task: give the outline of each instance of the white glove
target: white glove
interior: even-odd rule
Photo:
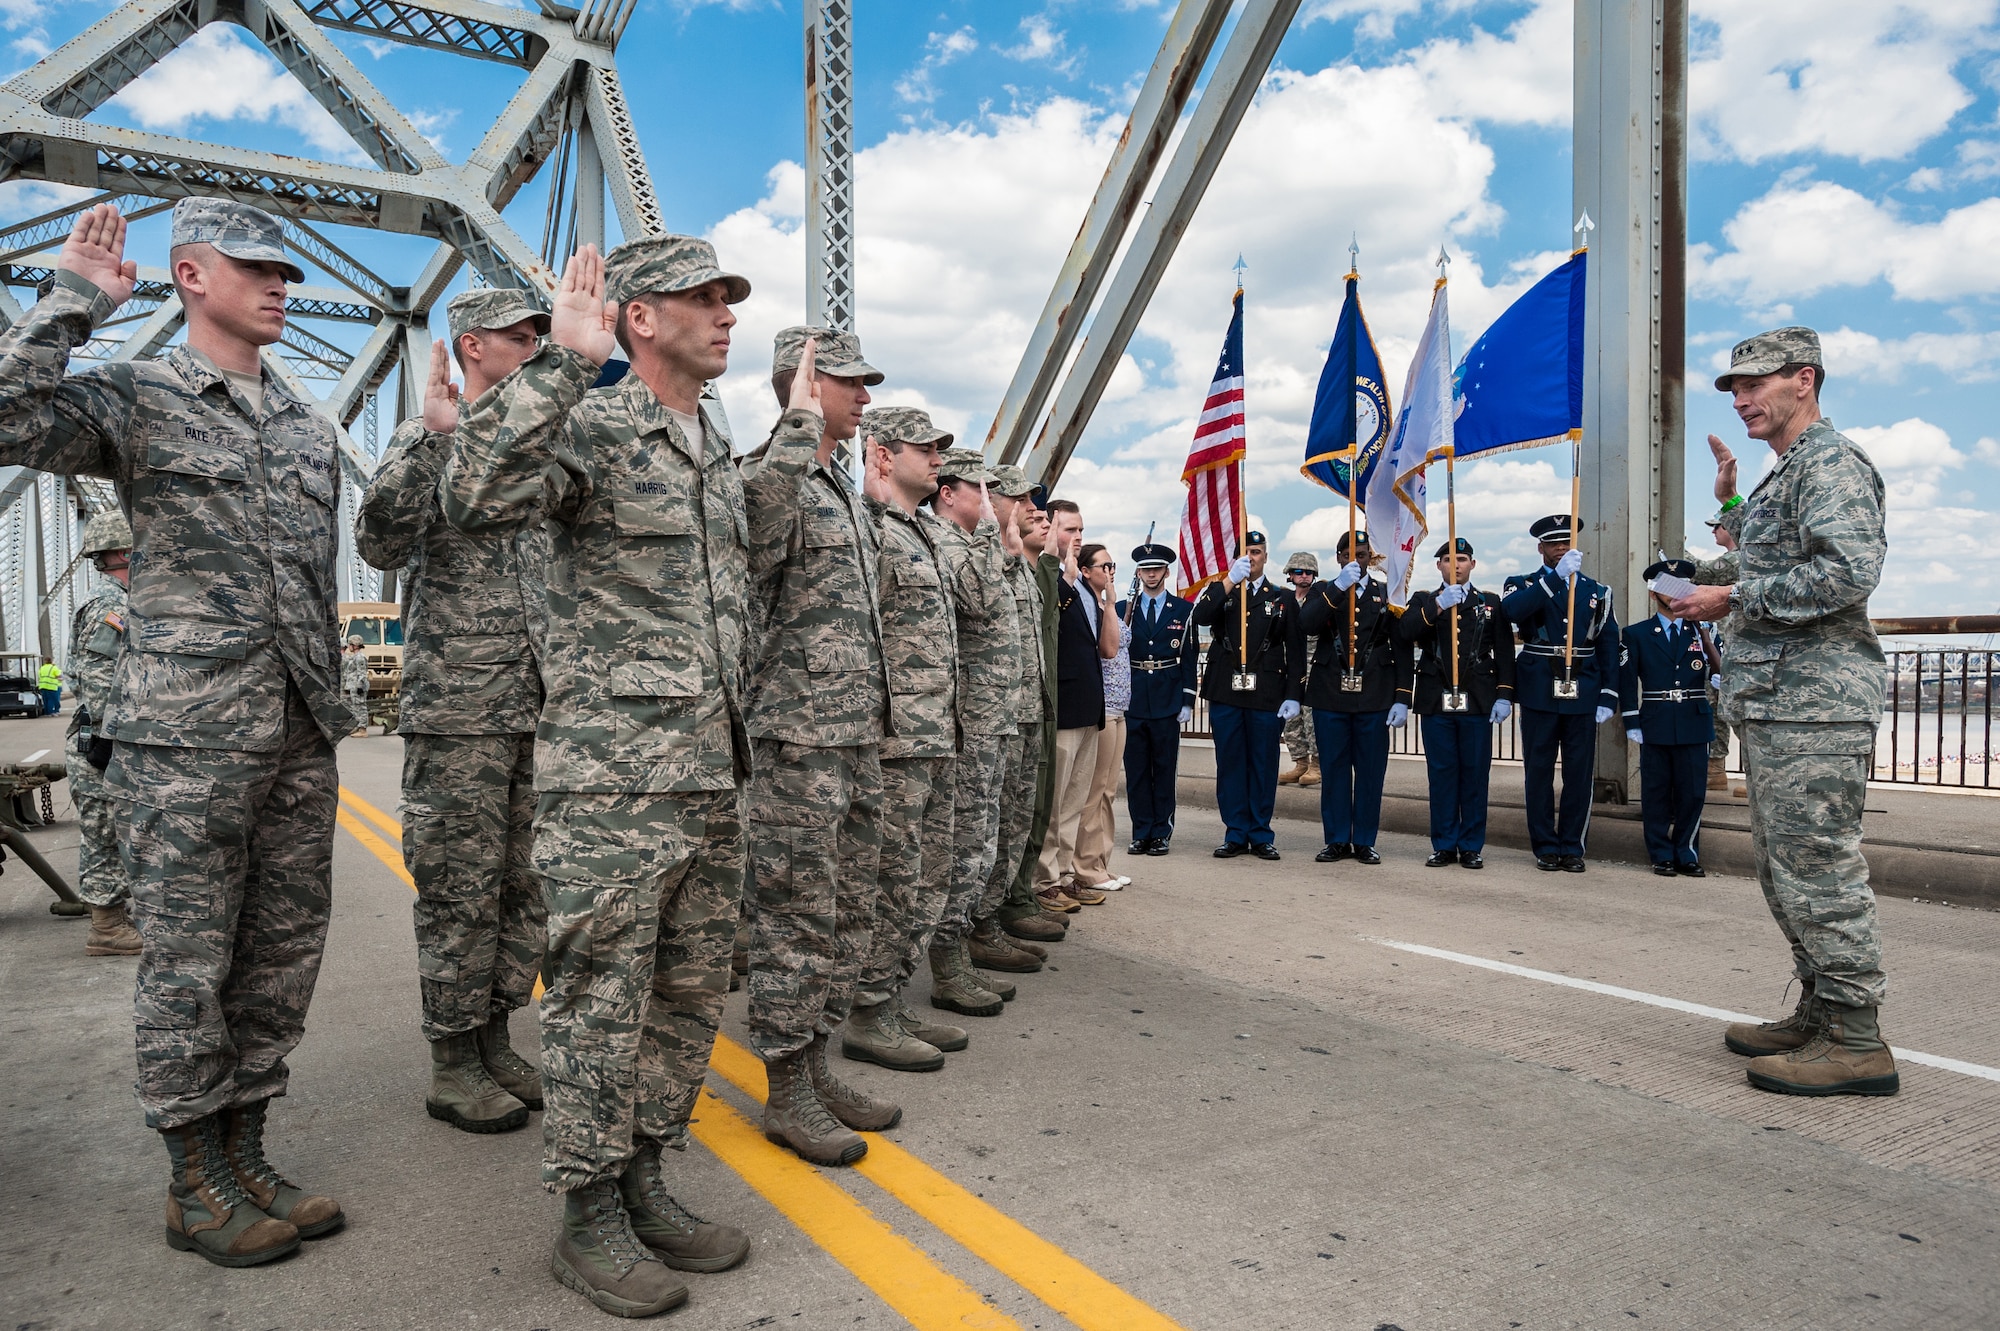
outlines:
[[[1280,703],[1277,714],[1281,720],[1288,721],[1298,716],[1301,709],[1298,701],[1287,699]]]
[[[1581,553],[1573,549],[1560,557],[1555,567],[1555,573],[1559,579],[1566,581],[1580,572],[1582,565]]]
[[[1394,729],[1404,727],[1407,723],[1409,715],[1409,709],[1407,705],[1399,702],[1392,705],[1388,715],[1387,723],[1388,727]]]
[[[1241,585],[1249,579],[1251,571],[1251,560],[1249,556],[1243,555],[1238,557],[1232,562],[1228,575],[1228,581],[1235,585]]]
[[[1509,719],[1512,709],[1512,704],[1508,701],[1503,699],[1495,701],[1489,717],[1491,724],[1503,724]]]
[[[1613,708],[1606,706],[1600,706],[1596,709],[1595,718],[1596,724],[1602,725],[1611,719],[1614,714]]]
[[[1723,677],[1719,674],[1715,674],[1710,677],[1709,682],[1710,687],[1719,690],[1723,687]]]
[[[1345,591],[1357,584],[1362,579],[1362,570],[1358,562],[1350,562],[1342,568],[1333,580],[1333,584],[1337,590]]]
[[[1643,732],[1641,729],[1634,728],[1626,730],[1626,737],[1631,744],[1638,745],[1644,744]]]
[[[1183,707],[1180,711],[1178,719],[1179,725],[1184,728],[1191,723],[1194,713],[1192,707]]]
[[[1466,596],[1466,587],[1462,584],[1451,584],[1440,589],[1436,596],[1436,603],[1440,609],[1450,609],[1463,602]]]

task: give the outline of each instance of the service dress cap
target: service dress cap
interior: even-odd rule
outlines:
[[[882,382],[886,376],[863,358],[857,334],[820,327],[800,325],[782,329],[774,338],[773,373],[796,369],[801,361],[804,346],[808,340],[816,340],[815,363],[816,373],[842,378],[861,378],[866,385],[873,386]]]
[[[1136,568],[1167,567],[1176,561],[1176,552],[1165,545],[1157,543],[1147,543],[1134,548],[1131,557]]]
[[[1642,579],[1648,583],[1663,574],[1691,581],[1695,574],[1695,565],[1692,561],[1684,559],[1669,559],[1649,565],[1643,572]]]
[[[943,453],[954,443],[954,436],[937,428],[926,411],[914,408],[885,407],[864,411],[859,431],[864,439],[871,437],[884,444],[892,442],[922,446],[934,445]]]
[[[725,283],[725,302],[738,303],[750,295],[750,282],[739,275],[720,271],[714,247],[700,238],[671,234],[661,234],[627,241],[613,248],[605,258],[605,298],[620,305],[648,293],[670,294],[692,290],[715,280]]]
[[[170,237],[170,249],[205,242],[226,256],[244,262],[270,262],[282,265],[288,283],[302,283],[305,275],[301,267],[285,252],[283,226],[275,216],[247,204],[225,199],[187,197],[177,201],[173,212]]]
[[[1725,392],[1732,391],[1734,377],[1739,376],[1757,376],[1771,374],[1791,365],[1810,365],[1824,370],[1819,336],[1814,329],[1802,326],[1788,326],[1755,335],[1736,344],[1732,350],[1730,368],[1715,379],[1715,388]]]
[[[1548,515],[1531,524],[1530,533],[1538,542],[1558,541],[1565,542],[1571,541],[1571,516],[1566,513]],[[1580,532],[1581,526],[1580,520],[1577,525]]]
[[[466,333],[486,329],[505,329],[526,320],[534,319],[536,335],[545,337],[551,329],[551,318],[527,292],[510,288],[483,287],[470,289],[452,298],[447,306],[447,322],[453,345]]]

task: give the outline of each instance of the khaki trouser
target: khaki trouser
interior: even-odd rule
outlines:
[[[1107,714],[1104,729],[1100,732],[1095,765],[1077,836],[1075,854],[1075,877],[1084,885],[1089,886],[1114,878],[1109,863],[1117,833],[1114,798],[1126,740],[1126,722],[1123,714]]]
[[[1052,777],[1052,801],[1049,828],[1039,855],[1034,885],[1037,892],[1053,889],[1074,875],[1078,831],[1096,767],[1101,730],[1094,726],[1058,730],[1055,762]]]

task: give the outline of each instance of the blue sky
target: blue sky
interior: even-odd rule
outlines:
[[[2000,517],[2000,429],[1992,411],[2000,368],[2000,0],[1825,0],[1806,22],[1770,7],[1695,0],[1688,397],[1690,503],[1708,494],[1710,430],[1756,456],[1708,379],[1737,337],[1783,322],[1809,322],[1827,335],[1830,415],[1870,449],[1891,485],[1891,559],[1877,613],[1994,611],[2000,599],[1985,539]],[[1128,548],[1154,519],[1171,532],[1180,514],[1179,466],[1224,327],[1236,255],[1246,258],[1252,514],[1277,543],[1327,552],[1345,514],[1296,474],[1320,358],[1333,329],[1349,235],[1359,235],[1364,300],[1397,397],[1426,309],[1435,251],[1450,249],[1455,353],[1569,245],[1570,5],[1466,0],[1308,0],[1065,479],[1096,535]],[[878,400],[928,406],[947,428],[982,436],[1165,25],[1168,7],[1143,1],[873,3],[856,15],[860,334],[890,376]],[[642,3],[620,50],[623,76],[669,225],[708,236],[755,283],[724,392],[740,442],[759,436],[771,412],[763,347],[802,311],[800,15],[792,5]],[[315,156],[354,157],[326,116],[235,29],[216,28],[104,110],[104,118],[148,129]],[[341,36],[341,45],[455,161],[491,122],[519,77],[509,69]],[[1547,449],[1465,466],[1459,518],[1495,579],[1530,558],[1526,521],[1566,505],[1566,457]],[[109,11],[103,0],[0,0],[8,67],[17,68]],[[357,254],[412,268],[425,243],[350,235]],[[0,185],[0,218],[50,207],[46,188]],[[542,198],[530,188],[508,214],[532,245],[540,241]],[[139,250],[164,239],[141,227]]]

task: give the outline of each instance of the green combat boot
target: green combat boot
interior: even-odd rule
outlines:
[[[253,1204],[270,1216],[294,1225],[301,1239],[313,1239],[329,1234],[343,1225],[345,1217],[339,1204],[330,1197],[308,1194],[281,1175],[264,1157],[263,1136],[269,1102],[268,1098],[227,1112],[225,1151],[236,1181]]]
[[[636,1142],[637,1152],[619,1179],[619,1192],[635,1234],[660,1261],[675,1269],[703,1273],[719,1272],[739,1264],[749,1253],[750,1239],[741,1229],[705,1221],[683,1208],[667,1190],[661,1172],[662,1149],[659,1143],[641,1138]]]
[[[898,1071],[926,1072],[942,1068],[946,1060],[942,1051],[908,1032],[895,1018],[892,1004],[885,1002],[866,1007],[854,1006],[841,1029],[842,1056],[853,1060],[871,1062]]]
[[[977,925],[966,940],[971,964],[981,969],[1015,973],[1035,973],[1043,968],[1043,959],[1013,944],[995,920],[987,920]]]
[[[899,995],[890,1001],[895,1010],[895,1019],[908,1034],[946,1053],[962,1051],[969,1046],[969,1033],[963,1028],[941,1023],[933,1023],[922,1020]]]
[[[430,1116],[467,1132],[485,1134],[517,1130],[528,1122],[529,1108],[498,1084],[484,1066],[478,1045],[478,1032],[466,1031],[431,1042],[433,1082],[425,1105]]]
[[[1817,1096],[1844,1094],[1891,1096],[1899,1091],[1899,1076],[1891,1050],[1879,1036],[1876,1007],[1850,1007],[1824,999],[1821,1003],[1822,1025],[1805,1045],[1789,1052],[1754,1058],[1747,1066],[1748,1081],[1761,1089],[1786,1094]]]
[[[540,1111],[544,1108],[543,1088],[538,1070],[511,1047],[509,1028],[509,1013],[502,1011],[491,1016],[487,1024],[476,1032],[480,1060],[495,1083],[531,1110]]]
[[[824,1165],[849,1165],[866,1155],[867,1142],[839,1122],[817,1096],[807,1066],[808,1051],[802,1050],[770,1062],[766,1067],[768,1087],[763,1129],[768,1140],[791,1149],[808,1161]]]
[[[127,906],[122,902],[108,907],[91,905],[89,909],[91,923],[85,938],[85,954],[89,956],[136,956],[142,952],[142,941],[131,921]]]
[[[876,1099],[865,1092],[842,1082],[827,1064],[828,1036],[817,1033],[805,1053],[807,1074],[815,1094],[832,1115],[847,1127],[856,1131],[881,1132],[896,1125],[902,1117],[902,1110],[894,1103]]]
[[[970,968],[962,965],[961,955],[956,941],[933,942],[928,953],[932,978],[931,1006],[968,1016],[988,1017],[1000,1015],[1005,1005],[1001,996],[984,987]]]
[[[627,1318],[651,1316],[683,1304],[688,1298],[688,1287],[635,1235],[631,1220],[622,1203],[619,1180],[602,1179],[566,1193],[563,1226],[554,1250],[551,1269],[555,1278],[610,1314]]]
[[[1746,1022],[1730,1024],[1725,1033],[1725,1044],[1730,1051],[1740,1055],[1754,1057],[1785,1053],[1801,1047],[1810,1041],[1822,1019],[1812,981],[1802,983],[1801,996],[1793,1013],[1778,1021],[1755,1024]]]
[[[173,1167],[165,1215],[167,1244],[175,1250],[196,1252],[212,1263],[227,1267],[247,1267],[279,1259],[297,1248],[300,1240],[296,1226],[263,1213],[243,1192],[228,1164],[220,1115],[214,1115],[161,1132]]]

